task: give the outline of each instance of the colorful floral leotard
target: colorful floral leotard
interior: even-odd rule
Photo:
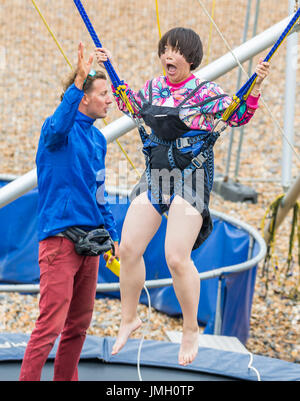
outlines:
[[[217,100],[213,100],[201,107],[197,105],[208,98],[224,94],[223,90],[216,82],[206,82],[182,108],[179,115],[181,119],[191,130],[206,131],[211,131],[213,127],[215,119],[219,119],[230,104],[232,99],[228,96],[223,97]],[[160,76],[146,82],[140,92],[135,92],[128,88],[127,93],[133,104],[138,116],[138,106],[142,105],[141,93],[147,101],[149,98],[149,85],[152,81],[152,104],[159,106],[177,107],[195,88],[201,84],[202,80],[192,75],[183,82],[176,84],[171,83],[166,76]],[[259,97],[254,97],[250,95],[245,103],[235,112],[230,121],[230,126],[241,126],[249,122],[258,106],[258,101]],[[114,93],[119,107],[121,111],[127,112],[126,107],[118,95]]]

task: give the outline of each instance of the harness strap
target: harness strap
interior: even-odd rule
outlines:
[[[197,93],[198,90],[207,83],[210,81],[204,81],[198,85],[182,102],[177,106],[178,108],[182,107],[185,103],[193,97],[195,93]]]
[[[191,105],[186,106],[186,107],[191,108],[196,107],[203,106],[211,102],[228,96],[229,95],[223,94],[219,95],[218,95],[211,97],[206,98],[204,101]],[[181,107],[180,105],[179,107]]]
[[[209,161],[209,153],[216,141],[220,135],[221,131],[210,133],[207,141],[203,143],[204,149],[201,149],[200,153],[192,159],[189,165],[181,172],[182,174],[181,180],[177,181],[175,184],[171,200],[181,187],[182,192],[184,188],[183,184],[185,179],[193,173],[197,169],[204,168],[204,163]],[[151,168],[150,164],[149,155],[145,150],[146,168],[145,174],[148,185],[148,188],[156,201],[157,201],[160,206],[162,202],[162,193],[160,188],[156,185],[152,185],[151,174]],[[170,144],[171,140],[168,144],[170,145],[168,151],[168,158],[171,168],[177,168],[173,153],[174,142]],[[209,181],[211,178],[209,176]]]
[[[195,93],[204,85],[210,81],[204,81],[199,85],[176,107],[179,108],[184,104],[191,98],[192,98]],[[149,98],[148,103],[152,105],[153,91],[152,85],[153,81],[152,79],[149,83]],[[141,91],[139,91],[139,95],[142,99],[143,102],[147,102]]]
[[[185,147],[188,147],[192,145],[201,141],[205,141],[207,138],[211,136],[211,133],[196,135],[192,137],[184,137],[176,138],[178,139],[172,141],[164,140],[158,137],[152,132],[148,137],[152,142],[163,145],[168,146],[174,145],[177,149],[181,149]]]
[[[152,84],[153,80],[152,79],[149,83],[149,103],[152,104],[152,92],[153,94],[152,89]]]
[[[177,167],[176,164],[174,157],[173,150],[173,146],[170,146],[168,152],[168,158],[171,168],[173,169]]]
[[[210,82],[211,81],[203,81],[179,104],[176,108],[180,108],[189,100],[194,96],[194,94],[198,92],[201,87]],[[194,105],[188,107],[196,107],[202,106],[212,101],[214,101],[227,96],[226,94],[220,94],[222,95],[217,95],[213,97],[210,97]],[[149,98],[148,103],[152,105],[153,95],[153,91],[152,84],[153,80],[152,79],[149,83]],[[146,103],[147,101],[142,93],[140,89],[139,94],[139,95],[143,102]]]
[[[139,133],[143,144],[144,144],[149,137],[149,136],[146,131],[143,125],[139,125],[138,128]]]
[[[140,98],[141,98],[143,103],[146,103],[147,102],[144,96],[145,95],[143,95],[141,90],[139,90],[138,94]]]

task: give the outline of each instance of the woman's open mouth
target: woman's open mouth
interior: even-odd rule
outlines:
[[[168,73],[171,75],[175,74],[177,69],[175,65],[167,63],[169,64],[166,65]]]

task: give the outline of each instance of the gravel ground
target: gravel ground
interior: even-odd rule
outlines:
[[[39,18],[30,1],[18,0],[3,0],[0,7],[0,173],[22,175],[33,168],[41,124],[58,104],[62,80],[70,70]],[[251,123],[245,130],[238,178],[240,182],[255,188],[258,194],[258,204],[236,203],[226,201],[212,193],[211,208],[226,213],[246,222],[259,230],[262,219],[268,206],[282,191],[281,178],[282,145],[283,137],[274,120],[284,127],[284,105],[286,50],[285,43],[272,62],[271,74],[263,90],[263,99],[272,111],[272,117],[262,104]],[[290,215],[277,232],[275,252],[278,268],[276,275],[272,275],[267,296],[265,292],[265,279],[262,275],[262,263],[259,267],[251,316],[250,336],[246,345],[250,352],[300,363],[300,344],[299,267],[296,262],[298,248],[297,243],[293,252],[295,263],[293,275],[285,280],[284,270],[286,266],[291,219]],[[144,0],[83,1],[105,46],[111,49],[122,76],[134,89],[138,89],[145,81],[161,72],[156,55],[157,30],[154,4]],[[225,45],[213,28],[212,41],[209,46],[210,25],[196,0],[176,1],[167,0],[160,3],[161,28],[163,32],[173,26],[180,25],[191,27],[201,34],[206,52],[205,63],[215,59],[227,52]],[[84,42],[89,52],[93,49],[90,40],[70,0],[51,2],[40,0],[38,4],[72,64],[76,63],[76,50],[79,39]],[[31,332],[38,313],[38,296],[0,293],[0,331],[13,332]],[[246,0],[233,1],[221,0],[215,12],[215,20],[232,48],[236,47],[241,41],[247,4]],[[112,336],[116,335],[120,317],[120,302],[114,299],[96,300],[94,315],[89,334]],[[124,157],[117,144],[113,143],[108,147],[107,164],[107,185],[131,187],[136,181],[136,174],[127,169]],[[258,27],[259,33],[287,16],[288,1],[277,2],[275,8],[273,0],[264,0],[261,4],[261,12]],[[182,319],[172,318],[153,310],[149,338],[159,340],[167,340],[165,330],[181,330]],[[143,167],[143,158],[137,132],[132,132],[119,139],[140,172]],[[220,173],[225,174],[230,130],[215,146],[216,168]],[[299,148],[300,116],[296,108],[295,121],[295,143],[293,155],[292,176],[297,178],[300,166]],[[232,95],[236,91],[237,70],[216,81]],[[234,137],[229,176],[234,177],[238,140],[238,133]],[[111,121],[121,115],[114,105],[107,120]],[[254,18],[254,5],[252,5],[248,37],[251,36]],[[139,311],[142,317],[147,318],[147,308],[141,305]],[[296,104],[299,104],[299,72],[298,68]],[[211,11],[211,1],[207,0],[203,2]],[[298,59],[293,59],[294,66],[298,65]],[[141,336],[140,330],[134,336]]]

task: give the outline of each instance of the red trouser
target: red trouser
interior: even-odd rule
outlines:
[[[61,237],[50,237],[40,242],[39,247],[40,282],[40,300],[39,304],[40,314],[26,349],[20,373],[20,381],[40,381],[42,369],[53,346],[57,337],[61,334],[60,340],[55,359],[54,370],[54,381],[65,381],[78,380],[78,364],[86,333],[91,321],[93,310],[98,275],[99,257],[91,256],[80,256],[75,252],[73,243],[68,239]]]

